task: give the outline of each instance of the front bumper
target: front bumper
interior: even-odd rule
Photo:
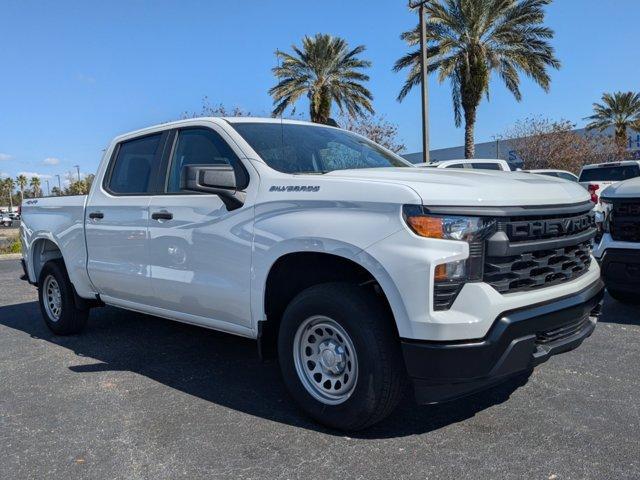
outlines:
[[[419,403],[435,403],[451,400],[489,387],[517,374],[522,373],[547,360],[550,356],[576,348],[594,331],[601,306],[604,285],[599,279],[579,292],[564,297],[522,308],[504,312],[497,317],[487,335],[482,340],[438,342],[402,340],[402,348],[407,371],[413,382],[416,398]]]
[[[605,250],[601,259],[601,271],[606,287],[612,290],[616,290],[622,292],[635,293],[640,292],[640,249],[629,249],[609,248]]]

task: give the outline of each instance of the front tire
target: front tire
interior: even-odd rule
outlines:
[[[80,333],[86,326],[89,310],[77,308],[74,297],[73,288],[63,263],[61,260],[51,260],[44,265],[40,273],[38,284],[38,293],[40,309],[43,317],[48,328],[57,335],[68,335]]]
[[[356,285],[341,283],[329,283],[310,287],[295,297],[286,309],[281,322],[278,341],[279,360],[284,382],[289,392],[305,412],[320,423],[336,429],[353,431],[363,429],[380,421],[392,412],[402,397],[406,375],[398,337],[393,325],[393,319],[383,303],[372,291]]]

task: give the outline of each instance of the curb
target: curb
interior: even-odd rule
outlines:
[[[9,254],[0,254],[0,261],[5,260],[18,260],[22,258],[22,254],[20,253],[13,253]]]

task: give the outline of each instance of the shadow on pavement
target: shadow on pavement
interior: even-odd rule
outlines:
[[[608,294],[605,297],[605,301],[603,307],[603,314],[599,317],[599,322],[606,323],[615,323],[625,325],[640,325],[640,305],[635,305],[627,303],[623,303],[614,299]]]
[[[0,307],[0,324],[71,350],[80,356],[92,358],[98,362],[68,367],[74,372],[81,374],[111,371],[129,371],[147,377],[170,387],[223,406],[267,419],[342,437],[344,433],[328,430],[316,424],[299,411],[287,394],[281,381],[277,362],[260,362],[255,343],[250,340],[159,318],[109,307],[92,310],[88,327],[82,335],[63,337],[54,336],[45,326],[36,301],[15,305]],[[477,412],[507,400],[512,392],[525,382],[527,378],[519,377],[499,386],[463,399],[436,406],[417,406],[409,395],[389,418],[365,431],[349,435],[358,438],[386,438],[425,433],[473,417]]]

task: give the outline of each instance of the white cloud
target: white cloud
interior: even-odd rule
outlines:
[[[18,175],[23,175],[27,177],[28,178],[34,177],[38,177],[42,179],[51,179],[52,177],[51,175],[38,173],[39,172],[35,172],[21,171],[23,172],[18,172]]]
[[[61,162],[60,161],[58,158],[52,157],[48,157],[43,160],[43,164],[52,166],[53,165],[57,165]]]
[[[9,160],[14,157],[12,155],[4,153],[0,153],[0,161]]]
[[[5,172],[0,172],[0,178],[10,177],[9,176],[9,174]]]

